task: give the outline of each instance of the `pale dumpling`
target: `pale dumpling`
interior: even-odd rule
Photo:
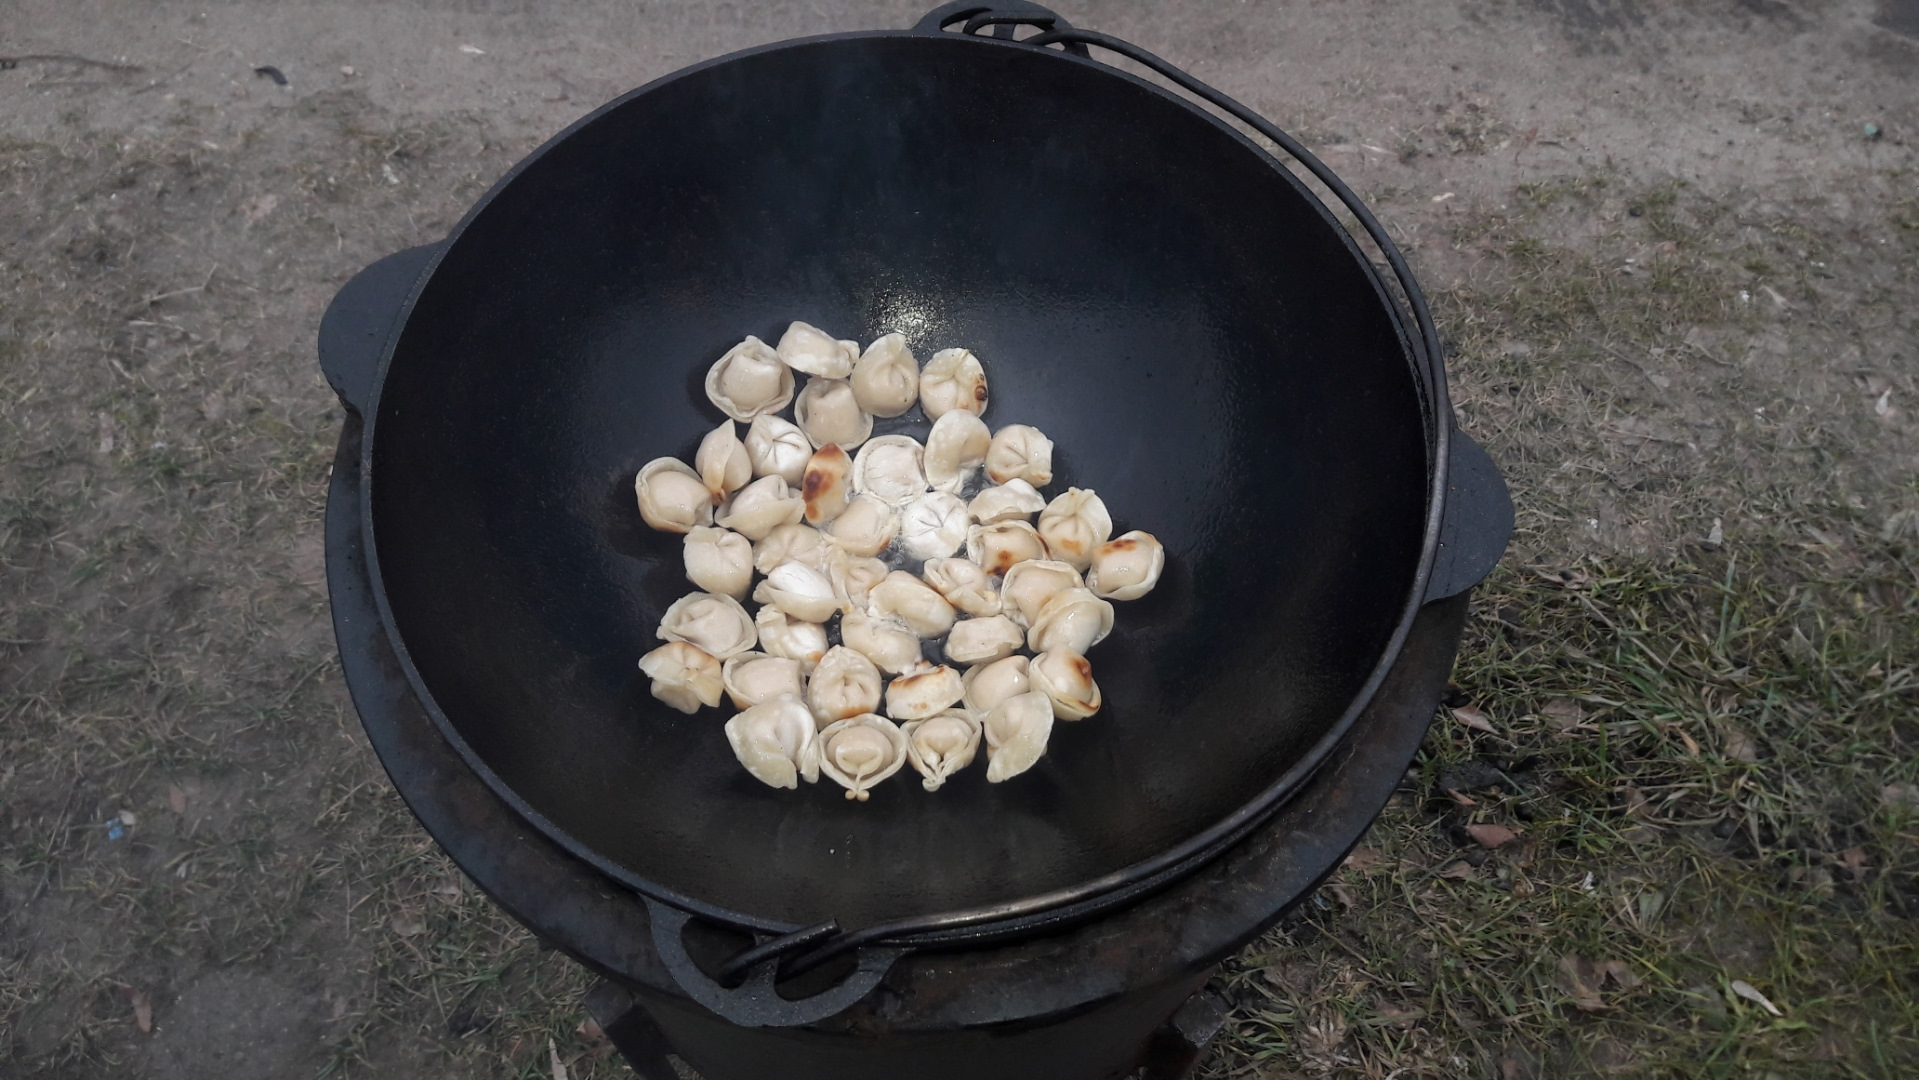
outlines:
[[[969,559],[961,558],[940,558],[928,560],[923,566],[922,578],[956,608],[973,617],[990,617],[1000,614],[1002,604],[998,588],[988,571]]]
[[[763,538],[752,546],[752,567],[761,574],[769,574],[778,566],[791,562],[800,563],[818,570],[825,570],[835,549],[822,532],[802,523],[788,523],[776,527]]]
[[[755,602],[776,608],[797,619],[808,622],[822,623],[840,611],[840,603],[827,576],[820,571],[801,563],[789,562],[777,567],[762,580],[752,593]]]
[[[1113,605],[1084,588],[1062,590],[1050,598],[1029,627],[1027,644],[1036,654],[1054,650],[1083,654],[1111,632],[1115,618]]]
[[[888,435],[871,439],[860,450],[855,459],[853,481],[855,491],[895,507],[927,491],[929,487],[923,472],[923,446],[908,435]]]
[[[817,727],[806,706],[793,696],[782,696],[739,712],[726,722],[724,729],[728,742],[739,761],[755,778],[772,787],[794,789],[801,778],[810,783],[818,781],[818,760],[814,748]]]
[[[957,616],[954,608],[936,591],[913,575],[903,571],[894,571],[869,591],[869,612],[875,615],[893,615],[899,617],[921,638],[941,637],[951,628]]]
[[[794,406],[794,419],[816,449],[831,444],[850,451],[864,443],[871,433],[874,418],[860,409],[848,383],[844,380],[812,378],[799,393]]]
[[[805,521],[816,526],[827,524],[844,511],[852,496],[852,457],[835,443],[821,448],[809,459],[802,478],[800,492],[805,505]]]
[[[703,526],[691,529],[685,536],[683,544],[683,563],[687,578],[702,590],[742,600],[746,597],[754,571],[754,553],[752,545],[744,536],[722,528]]]
[[[863,410],[877,417],[894,417],[906,412],[917,400],[919,389],[919,370],[917,361],[901,333],[887,333],[873,342],[854,365],[850,380],[857,402]]]
[[[740,654],[725,661],[722,667],[722,682],[728,697],[736,708],[743,710],[784,695],[799,698],[803,693],[804,675],[797,660],[754,651]]]
[[[851,501],[846,509],[827,528],[827,533],[839,548],[851,554],[864,557],[874,556],[887,547],[898,534],[900,525],[899,515],[894,508],[868,495],[858,495]]]
[[[753,481],[733,494],[714,516],[715,524],[735,531],[756,542],[764,539],[778,526],[798,523],[804,515],[804,503],[788,486],[784,479],[776,475],[768,475]]]
[[[1004,485],[1016,479],[1022,480],[1037,488],[1046,486],[1052,479],[1053,442],[1035,427],[1015,424],[1003,427],[993,435],[984,459],[987,475],[997,484]]]
[[[760,648],[769,655],[791,659],[799,663],[804,674],[811,674],[828,649],[828,639],[823,625],[795,619],[774,607],[764,606],[755,614],[754,621]]]
[[[985,411],[988,401],[987,383],[981,362],[969,349],[955,348],[937,351],[920,373],[920,402],[927,417],[936,421],[947,412],[957,409],[979,415]]]
[[[1040,653],[1032,659],[1028,670],[1032,690],[1044,693],[1052,704],[1056,718],[1063,720],[1079,720],[1097,713],[1102,705],[1100,690],[1093,678],[1091,664],[1083,655],[1063,648]]]
[[[1039,514],[1038,533],[1045,541],[1052,559],[1065,562],[1082,572],[1089,567],[1093,551],[1111,536],[1112,520],[1102,500],[1090,489],[1070,488],[1055,499]]]
[[[969,512],[976,522],[985,525],[1014,520],[1026,520],[1044,509],[1047,501],[1031,484],[1022,479],[1015,478],[1004,484],[985,488],[976,495],[969,505]]]
[[[693,528],[713,524],[713,503],[711,493],[694,469],[672,457],[653,459],[640,469],[635,478],[635,489],[641,516],[650,527],[661,531],[685,533]]]
[[[877,667],[861,653],[842,645],[828,649],[808,679],[806,701],[820,727],[845,718],[876,711],[880,706],[883,680]]]
[[[776,348],[777,357],[795,371],[826,379],[845,379],[850,375],[859,356],[858,342],[835,339],[823,331],[803,321],[793,321],[782,335]]]
[[[921,776],[923,789],[937,791],[951,775],[970,764],[975,758],[982,736],[982,725],[964,710],[949,709],[927,719],[910,721],[900,725],[907,742],[908,761]]]
[[[901,507],[899,540],[901,547],[910,558],[920,561],[949,557],[965,542],[972,525],[966,504],[956,496],[943,492],[933,492],[911,499]]]
[[[761,415],[780,411],[793,399],[795,384],[794,372],[781,360],[773,348],[752,335],[725,353],[710,369],[705,380],[705,390],[712,403],[733,420],[748,422]]]
[[[1111,600],[1133,600],[1145,595],[1154,588],[1163,570],[1165,555],[1163,547],[1153,535],[1135,529],[1095,548],[1085,585],[1096,595]]]
[[[815,738],[815,749],[820,771],[846,789],[845,798],[862,802],[868,801],[871,787],[896,773],[907,761],[907,742],[902,730],[887,718],[868,713],[836,721],[820,731]]]
[[[986,778],[991,783],[1001,782],[1030,769],[1044,754],[1054,720],[1052,704],[1045,694],[1034,690],[1005,699],[988,711],[982,719],[983,733],[988,746],[989,761]]]
[[[896,720],[924,719],[946,710],[960,700],[965,690],[960,671],[945,665],[922,667],[896,677],[887,687],[885,695],[887,715]]]
[[[680,641],[670,641],[646,654],[638,662],[639,669],[651,678],[651,695],[674,709],[689,714],[695,713],[701,705],[714,706],[718,704],[722,687],[722,666],[720,661],[695,645]]]
[[[743,442],[755,477],[778,476],[790,486],[796,487],[802,483],[805,468],[815,449],[803,431],[787,420],[770,414],[764,414],[753,419]]]
[[[872,616],[860,611],[849,611],[842,618],[840,632],[843,645],[866,656],[879,669],[889,674],[900,674],[922,662],[922,651],[919,637],[901,620],[894,616]]]
[[[974,525],[969,528],[966,540],[967,556],[992,574],[1004,575],[1017,563],[1032,560],[1046,560],[1049,554],[1047,545],[1032,525],[1020,520],[1008,520],[989,525]]]
[[[1002,612],[1022,626],[1030,626],[1039,616],[1046,603],[1055,595],[1065,590],[1084,587],[1081,576],[1074,568],[1062,562],[1050,560],[1036,560],[1017,564],[1007,571],[1001,585]]]
[[[948,659],[962,665],[976,665],[995,661],[1010,656],[1025,644],[1025,632],[1002,614],[985,618],[971,618],[956,622],[946,638],[945,652]]]
[[[704,437],[697,451],[694,466],[716,503],[747,483],[752,477],[751,462],[743,444],[737,436],[734,421],[729,418]]]
[[[656,634],[661,641],[683,641],[696,646],[721,661],[752,649],[757,637],[754,620],[737,600],[721,594],[698,592],[680,598],[666,610]]]
[[[1029,658],[1022,655],[1014,655],[997,661],[968,668],[963,677],[963,705],[973,716],[982,717],[1005,699],[1031,691]]]
[[[924,476],[934,490],[957,495],[987,457],[988,448],[994,442],[984,422],[975,414],[962,410],[952,410],[943,415],[934,423],[925,443],[923,458]]]
[[[861,556],[836,548],[829,558],[827,566],[828,577],[844,611],[867,611],[870,599],[870,590],[891,572],[891,568],[883,561],[877,558]]]

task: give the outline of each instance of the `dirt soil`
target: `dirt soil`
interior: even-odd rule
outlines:
[[[1152,48],[1297,133],[1362,192],[1408,248],[1447,334],[1459,420],[1507,470],[1520,518],[1510,557],[1480,595],[1454,695],[1400,795],[1345,870],[1220,977],[1237,1010],[1201,1071],[1214,1077],[1899,1076],[1919,1074],[1919,722],[1919,611],[1919,2],[1737,0],[1681,6],[1634,0],[1059,4],[1070,19]],[[0,1077],[616,1076],[621,1068],[583,1020],[584,975],[499,915],[423,837],[369,751],[341,684],[327,616],[319,516],[341,412],[314,363],[315,327],[334,289],[379,255],[438,238],[505,169],[553,132],[613,95],[699,59],[788,36],[910,24],[922,3],[454,0],[147,3],[9,0],[0,14],[0,783]]]

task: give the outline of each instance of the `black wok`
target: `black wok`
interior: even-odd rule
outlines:
[[[1050,913],[1090,913],[1185,871],[1268,814],[1343,734],[1394,657],[1420,603],[1470,588],[1502,548],[1511,513],[1495,471],[1451,426],[1434,333],[1409,275],[1407,316],[1360,249],[1307,187],[1239,131],[1176,94],[1070,51],[936,31],[951,5],[917,30],[783,42],[693,67],[612,102],[555,138],[503,178],[441,246],[417,252],[418,283],[373,375],[346,395],[365,420],[361,471],[368,568],[387,631],[418,697],[470,764],[538,829],[649,898],[736,928],[780,935],[828,920],[898,942],[1016,929]],[[902,774],[856,804],[832,787],[766,789],[735,763],[721,731],[727,709],[686,717],[655,702],[635,666],[667,605],[686,592],[678,538],[643,526],[631,490],[636,468],[661,454],[685,459],[721,417],[700,388],[707,366],[746,333],[772,340],[795,317],[862,341],[899,329],[919,355],[961,344],[983,357],[992,389],[988,424],[1033,423],[1056,441],[1054,494],[1069,485],[1098,489],[1122,530],[1143,527],[1167,545],[1167,572],[1153,595],[1120,607],[1117,631],[1089,654],[1107,705],[1094,719],[1056,726],[1048,754],[1031,773],[991,786],[977,765],[933,795]],[[874,429],[925,434],[918,410]],[[1444,494],[1474,482],[1446,517]]]

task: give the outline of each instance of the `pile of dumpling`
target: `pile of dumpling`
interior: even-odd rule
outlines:
[[[730,418],[702,439],[692,466],[670,457],[649,461],[635,478],[640,513],[654,529],[684,534],[685,575],[700,589],[670,605],[656,633],[666,643],[638,661],[657,699],[690,714],[727,696],[740,711],[725,723],[725,736],[745,769],[768,785],[791,789],[824,773],[856,800],[909,763],[930,792],[973,761],[985,741],[988,782],[999,782],[1028,770],[1044,753],[1054,720],[1077,720],[1097,713],[1102,701],[1085,653],[1114,627],[1113,600],[1133,600],[1154,588],[1164,565],[1164,549],[1151,534],[1135,531],[1111,540],[1112,519],[1094,491],[1070,488],[1048,501],[1040,491],[1052,481],[1052,441],[1031,425],[1007,425],[992,433],[981,419],[989,400],[981,361],[967,349],[939,350],[922,370],[901,333],[887,333],[866,348],[794,321],[774,348],[750,336],[715,362],[704,381],[708,398]],[[924,444],[904,434],[872,436],[875,417],[900,417],[917,402],[932,425]],[[743,442],[734,422],[749,424]]]

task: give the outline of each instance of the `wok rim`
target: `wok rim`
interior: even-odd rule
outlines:
[[[948,32],[907,29],[845,32],[797,37],[731,52],[678,69],[613,98],[575,120],[516,162],[473,204],[434,249],[398,307],[362,406],[359,502],[366,571],[383,630],[407,682],[425,712],[471,770],[516,813],[573,856],[632,891],[721,925],[760,934],[785,935],[802,929],[801,924],[772,919],[698,899],[636,873],[584,843],[526,801],[470,745],[427,686],[398,627],[383,577],[373,503],[376,480],[373,465],[381,401],[389,369],[417,304],[449,251],[502,193],[554,149],[610,113],[654,91],[717,67],[766,54],[834,42],[888,39],[939,39],[1039,54],[1129,82],[1185,109],[1194,118],[1212,125],[1264,161],[1327,223],[1362,270],[1393,326],[1421,403],[1429,477],[1421,545],[1413,577],[1391,633],[1366,678],[1340,715],[1290,768],[1231,814],[1159,854],[1072,886],[989,905],[891,920],[844,932],[833,949],[895,941],[913,947],[1005,940],[1065,922],[1077,922],[1138,899],[1193,872],[1270,818],[1325,764],[1378,693],[1404,647],[1430,585],[1444,517],[1451,428],[1448,389],[1439,342],[1408,331],[1408,314],[1387,289],[1376,266],[1321,198],[1270,151],[1188,97],[1108,63],[1017,41]],[[1410,302],[1424,303],[1415,285],[1407,281]]]

